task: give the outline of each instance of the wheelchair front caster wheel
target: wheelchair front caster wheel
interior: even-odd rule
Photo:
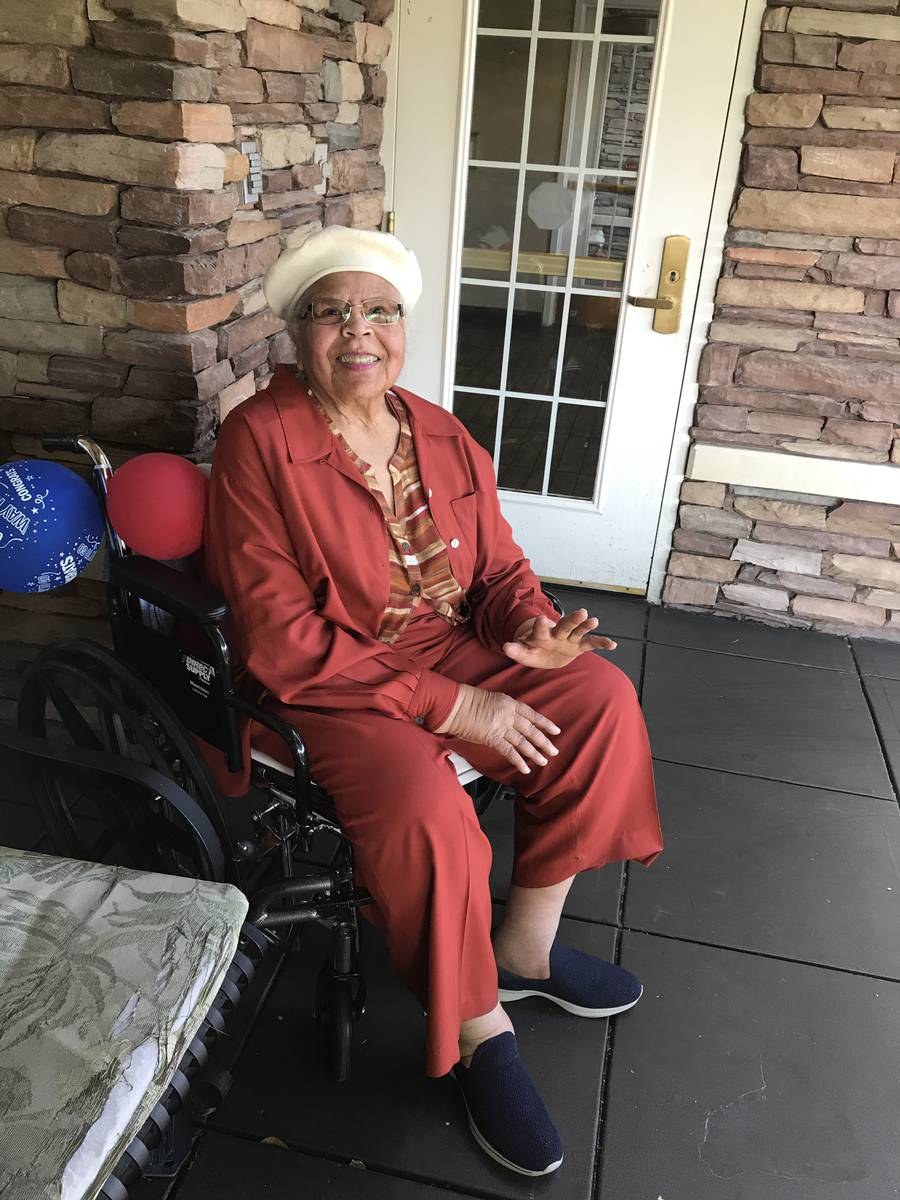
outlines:
[[[352,979],[336,976],[324,970],[320,975],[317,992],[316,1019],[322,1031],[324,1047],[330,1069],[337,1082],[344,1082],[349,1078],[354,1012]]]

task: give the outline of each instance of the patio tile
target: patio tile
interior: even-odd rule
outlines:
[[[193,1165],[178,1192],[179,1200],[249,1200],[259,1198],[279,1200],[295,1197],[299,1200],[423,1200],[434,1200],[460,1194],[421,1183],[347,1165],[211,1131],[204,1137]]]
[[[890,769],[895,780],[900,779],[900,680],[869,676],[864,679],[864,687],[872,706],[878,731]]]
[[[730,618],[699,615],[656,607],[651,610],[647,640],[656,643],[809,666],[853,671],[854,664],[846,641],[840,637],[804,630],[772,628],[764,625]]]
[[[613,925],[617,922],[623,871],[622,863],[615,863],[596,871],[585,872],[577,876],[566,902],[564,916]],[[503,796],[493,802],[481,819],[482,827],[490,840],[493,851],[493,860],[490,882],[492,897],[499,902],[504,902],[508,894],[514,855],[514,801]]]
[[[0,746],[0,799],[6,799],[21,803],[30,803],[30,790],[25,779],[21,756],[6,747]]]
[[[598,655],[610,661],[621,669],[629,678],[634,685],[636,690],[640,693],[644,646],[642,641],[616,636],[617,648],[613,651],[595,651]]]
[[[856,674],[652,644],[648,644],[642,701],[656,758],[884,798],[893,794],[861,684]]]
[[[900,984],[641,934],[625,933],[623,963],[642,977],[647,991],[628,1021],[616,1027],[605,1110],[600,1200],[676,1200],[885,1200],[900,1188],[900,1166],[896,1146],[896,1115],[900,1101],[896,1048],[900,1043]]]
[[[566,613],[583,606],[590,614],[599,618],[598,632],[615,637],[643,638],[646,620],[647,606],[643,598],[618,593],[579,588],[549,583],[548,588],[557,596]]]
[[[870,639],[854,639],[852,645],[861,674],[879,676],[894,679],[900,679],[900,644],[892,643]]]
[[[183,1177],[183,1173],[173,1179],[157,1178],[142,1178],[128,1188],[128,1200],[167,1200],[170,1194],[174,1196],[178,1188],[179,1180]]]
[[[228,1015],[226,1033],[214,1041],[210,1054],[206,1071],[212,1078],[222,1072],[233,1073],[251,1035],[256,1022],[260,1015],[286,961],[286,955],[280,947],[272,946],[257,967],[249,987],[245,990],[237,1007]]]
[[[900,812],[893,802],[669,764],[657,765],[657,785],[666,850],[649,871],[633,865],[629,870],[624,915],[625,926],[900,979]]]
[[[33,807],[0,799],[0,845],[16,849],[29,850],[34,848],[43,835],[43,825],[39,815]]]
[[[376,1170],[397,1173],[488,1196],[516,1198],[534,1195],[534,1182],[510,1173],[489,1160],[472,1141],[459,1095],[452,1081],[426,1079],[423,1068],[424,1016],[391,969],[379,938],[369,929],[364,930],[363,967],[369,990],[369,1003],[354,1050],[351,1080],[344,1086],[333,1083],[320,1059],[320,1035],[311,1018],[315,976],[327,945],[325,931],[311,927],[319,948],[290,957],[267,1003],[239,1065],[233,1090],[211,1122],[216,1128],[258,1138],[277,1136],[294,1148],[344,1160],[357,1159]],[[516,1003],[509,1009],[521,1041],[523,1055],[566,1139],[566,1160],[559,1186],[567,1200],[588,1200],[591,1190],[599,1095],[607,1022],[582,1020],[535,999]],[[564,922],[564,937],[578,948],[611,957],[615,931],[581,922]],[[565,1054],[566,1047],[577,1047],[577,1053]]]

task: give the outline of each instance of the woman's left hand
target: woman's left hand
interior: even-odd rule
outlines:
[[[515,640],[503,644],[503,651],[506,656],[523,665],[543,669],[557,669],[565,666],[581,654],[595,650],[612,650],[616,648],[616,642],[604,636],[591,635],[599,623],[597,618],[589,617],[586,609],[580,609],[562,617],[555,626],[549,618],[541,616],[527,620],[516,632]]]

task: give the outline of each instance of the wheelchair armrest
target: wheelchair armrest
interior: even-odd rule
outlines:
[[[304,817],[309,813],[311,784],[309,762],[305,745],[298,731],[291,725],[236,692],[232,692],[226,699],[226,704],[247,716],[275,733],[283,740],[290,755],[294,778],[294,788],[298,817]]]
[[[542,584],[542,590],[544,594],[549,600],[560,616],[564,615],[564,611],[561,603],[558,598],[549,588]]]
[[[208,625],[221,623],[228,615],[228,604],[221,594],[201,580],[178,571],[164,563],[143,556],[130,556],[120,559],[112,559],[110,565],[110,579],[114,585],[133,593],[177,617]]]

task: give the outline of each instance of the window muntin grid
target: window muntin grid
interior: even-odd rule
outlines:
[[[586,471],[596,473],[630,232],[653,63],[658,1],[639,0],[623,3],[564,0],[551,11],[546,0],[480,0],[462,260],[454,407],[485,445],[493,431],[493,453],[500,487],[591,500],[597,487],[585,488]],[[532,137],[536,104],[549,94],[539,73],[542,64],[555,64],[557,74],[566,73],[560,138],[558,154],[552,155],[553,136]],[[522,427],[543,438],[541,471],[530,464],[527,489],[503,482],[523,477],[509,466],[510,447]],[[467,356],[472,330],[485,324],[476,342],[485,370],[483,379]],[[492,104],[491,79],[495,93],[504,61],[510,69],[510,93]],[[583,455],[560,439],[584,437]],[[508,417],[507,400],[530,401]],[[516,24],[492,24],[502,12]],[[572,406],[589,410],[576,422]],[[485,156],[483,147],[493,147],[501,157]],[[539,361],[530,363],[522,357],[528,349]],[[537,224],[528,210],[537,204]],[[522,15],[530,9],[530,28]],[[485,407],[483,420],[474,403]],[[533,193],[546,184],[537,201]]]

